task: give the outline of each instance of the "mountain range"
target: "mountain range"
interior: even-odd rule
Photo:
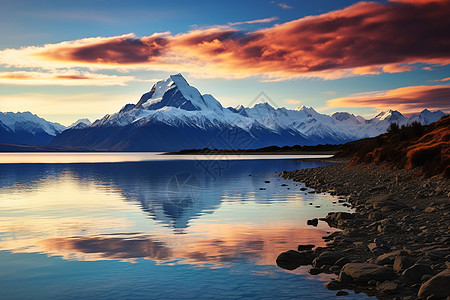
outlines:
[[[19,112],[15,113],[11,112],[0,112],[0,144],[36,145],[47,145],[59,134],[65,130],[72,127],[77,126],[77,128],[90,125],[92,123],[87,119],[80,119],[68,127],[55,122],[50,122],[30,112]]]
[[[394,122],[402,125],[417,121],[425,125],[437,121],[445,114],[441,111],[431,112],[425,109],[420,113],[407,118],[397,111],[389,110],[381,113],[369,120],[346,112],[339,112],[329,115],[317,113],[312,107],[303,106],[294,110],[283,108],[275,108],[267,102],[255,104],[251,107],[238,106],[225,108],[210,94],[201,94],[195,87],[191,86],[180,73],[154,84],[150,91],[144,94],[136,104],[127,104],[117,113],[107,115],[91,124],[87,119],[79,120],[67,128],[57,123],[42,123],[42,119],[30,113],[17,113],[35,121],[29,123],[30,134],[34,135],[45,132],[45,138],[37,139],[28,138],[27,145],[39,141],[46,142],[53,146],[79,147],[87,149],[125,151],[174,151],[197,148],[238,149],[258,148],[274,145],[280,146],[328,144],[337,144],[378,135],[385,132],[390,124]],[[27,126],[11,126],[11,122],[4,129],[13,132],[18,128],[26,128]],[[0,131],[2,128],[4,116],[12,113],[0,114]],[[40,131],[36,129],[37,124],[41,124]],[[26,125],[23,121],[16,124]]]

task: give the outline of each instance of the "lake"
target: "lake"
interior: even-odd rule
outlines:
[[[298,244],[313,244],[324,247],[322,236],[334,231],[321,221],[317,227],[306,226],[307,219],[324,216],[330,211],[350,211],[347,207],[334,203],[336,198],[328,194],[318,194],[300,190],[304,185],[279,178],[280,171],[322,166],[327,163],[295,160],[296,156],[245,155],[233,157],[169,156],[152,153],[33,153],[0,154],[0,286],[2,299],[80,299],[142,298],[159,299],[318,299],[335,298],[335,291],[329,291],[321,284],[330,279],[328,275],[313,276],[308,274],[309,267],[302,267],[293,271],[281,270],[274,262],[281,252],[297,248]],[[369,298],[350,292],[349,298]]]

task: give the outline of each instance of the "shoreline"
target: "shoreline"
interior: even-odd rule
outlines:
[[[417,170],[391,170],[385,164],[376,165],[372,164],[347,167],[349,159],[323,160],[335,163],[317,168],[281,172],[282,177],[302,182],[317,192],[328,192],[339,197],[339,202],[345,202],[355,208],[355,213],[329,213],[327,217],[320,220],[326,222],[331,226],[343,230],[322,238],[328,243],[326,247],[312,249],[307,245],[300,245],[298,249],[283,252],[276,261],[279,266],[288,269],[294,269],[300,265],[312,265],[311,274],[328,273],[339,275],[338,280],[333,280],[324,284],[327,288],[334,290],[350,289],[383,299],[425,299],[432,294],[435,300],[444,295],[450,296],[450,197],[450,181],[440,176],[426,178],[416,176]],[[449,285],[435,284],[443,277]],[[307,221],[314,226],[319,219]]]
[[[205,152],[201,151],[183,152],[166,152],[161,155],[181,155],[179,156],[188,155],[203,155],[207,156],[230,155],[237,155],[235,156],[242,155],[335,155],[338,151],[270,151],[266,152],[256,151],[241,151],[237,150],[235,151],[231,150],[229,151],[223,150],[218,151],[211,151]]]

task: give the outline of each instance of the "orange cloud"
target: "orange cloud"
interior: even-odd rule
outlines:
[[[37,72],[20,71],[10,72],[0,72],[0,84],[27,85],[55,85],[80,86],[87,85],[104,86],[119,85],[124,86],[127,82],[137,80],[132,76],[123,76],[109,75],[86,72],[80,72],[70,70],[70,71]]]
[[[338,10],[315,16],[310,16],[268,28],[251,32],[243,32],[229,26],[220,26],[173,35],[169,33],[157,33],[150,36],[139,38],[131,34],[107,38],[91,38],[36,47],[27,47],[19,49],[7,49],[0,52],[0,63],[8,66],[53,68],[68,67],[87,67],[91,69],[125,69],[172,70],[188,72],[207,77],[229,77],[238,78],[259,75],[266,79],[287,79],[307,77],[319,77],[325,79],[330,79],[371,74],[402,72],[411,70],[411,64],[422,63],[445,65],[450,63],[450,53],[448,49],[448,30],[450,26],[450,1],[421,1],[403,0],[385,3],[371,2],[360,2],[344,9]],[[274,19],[270,18],[249,22],[268,22]]]
[[[398,110],[406,114],[415,113],[425,108],[432,109],[437,109],[445,111],[450,111],[450,102],[447,100],[450,99],[450,86],[444,85],[438,85],[436,86],[411,86],[385,91],[378,91],[367,93],[353,95],[346,97],[332,99],[327,101],[328,106],[335,107],[361,107],[365,106],[370,107],[374,107],[378,109],[385,109],[389,108]]]

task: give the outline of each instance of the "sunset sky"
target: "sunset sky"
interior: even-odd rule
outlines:
[[[258,0],[252,1],[118,1],[30,1],[19,0],[3,2],[0,14],[0,111],[30,111],[49,120],[67,125],[84,116],[94,120],[108,113],[114,113],[127,103],[135,103],[156,81],[181,71],[189,83],[204,93],[210,93],[225,106],[249,105],[260,92],[265,92],[278,107],[312,106],[321,113],[347,111],[369,117],[384,109],[396,109],[407,115],[424,109],[450,111],[450,0],[400,0],[364,2],[347,0],[285,1]]]

